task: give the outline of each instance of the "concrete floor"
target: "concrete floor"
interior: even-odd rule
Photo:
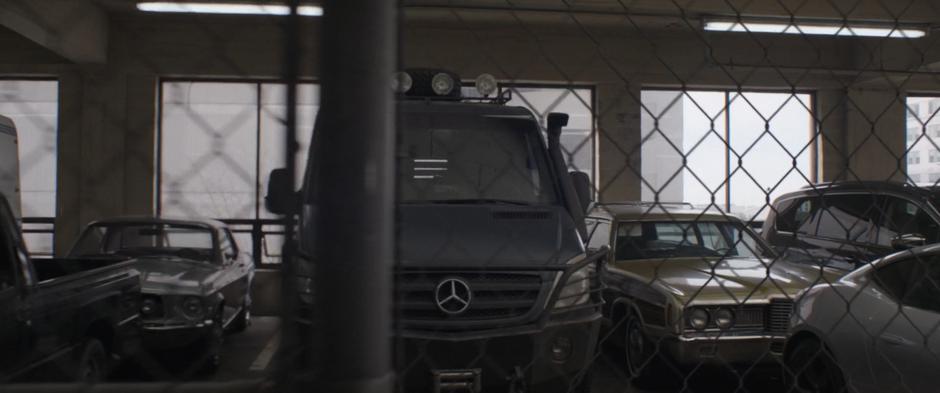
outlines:
[[[275,317],[255,317],[251,326],[245,332],[227,335],[222,354],[222,362],[215,374],[199,376],[187,375],[186,361],[180,359],[163,361],[157,372],[153,372],[154,367],[128,367],[118,373],[115,378],[117,382],[182,380],[211,381],[228,381],[265,378],[272,370],[273,358],[279,346],[280,320]],[[788,392],[779,376],[779,370],[768,368],[752,373],[739,384],[740,378],[729,369],[699,369],[687,378],[665,381],[657,386],[632,387],[623,371],[623,364],[617,351],[607,349],[597,359],[593,373],[592,393],[668,393],[675,392],[690,393],[694,392],[727,393],[759,392],[764,393]]]

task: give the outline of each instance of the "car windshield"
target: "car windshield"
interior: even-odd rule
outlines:
[[[127,256],[131,257],[150,256],[174,256],[192,260],[211,261],[214,249],[212,233],[209,228],[193,225],[165,224],[161,223],[127,224],[98,224],[90,226],[84,233],[70,254],[74,257],[105,256]]]
[[[399,188],[399,200],[405,203],[500,203],[530,205],[555,203],[556,197],[537,123],[532,118],[523,116],[489,116],[480,114],[419,112],[404,112],[402,116],[402,130],[397,151]]]
[[[700,257],[747,257],[766,256],[770,252],[743,225],[735,222],[711,221],[683,222],[678,221],[665,221],[661,222],[623,222],[619,224],[616,241],[616,260],[631,260],[661,258]]]

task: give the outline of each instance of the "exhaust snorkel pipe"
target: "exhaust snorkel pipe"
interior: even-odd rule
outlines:
[[[548,147],[550,158],[561,187],[566,208],[569,212],[583,241],[587,241],[587,234],[584,209],[567,168],[567,165],[561,150],[560,139],[562,128],[568,125],[569,115],[564,113],[550,113],[547,122]]]

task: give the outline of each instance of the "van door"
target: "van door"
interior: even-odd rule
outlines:
[[[19,180],[19,167],[18,154],[17,135],[15,126],[12,120],[4,116],[0,116],[0,193],[6,197],[11,207],[14,217],[18,219],[21,217]]]

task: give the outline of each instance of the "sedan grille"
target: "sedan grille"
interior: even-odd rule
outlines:
[[[459,329],[478,328],[482,326],[494,327],[526,322],[539,312],[535,306],[543,302],[547,296],[551,280],[541,273],[427,272],[406,272],[398,274],[396,308],[404,327],[436,329]],[[453,278],[460,279],[469,286],[472,296],[469,306],[462,312],[454,314],[445,313],[438,306],[435,292],[441,282]]]
[[[777,334],[785,334],[788,330],[790,318],[793,308],[793,301],[789,299],[772,299],[768,308],[767,328],[770,333]]]

